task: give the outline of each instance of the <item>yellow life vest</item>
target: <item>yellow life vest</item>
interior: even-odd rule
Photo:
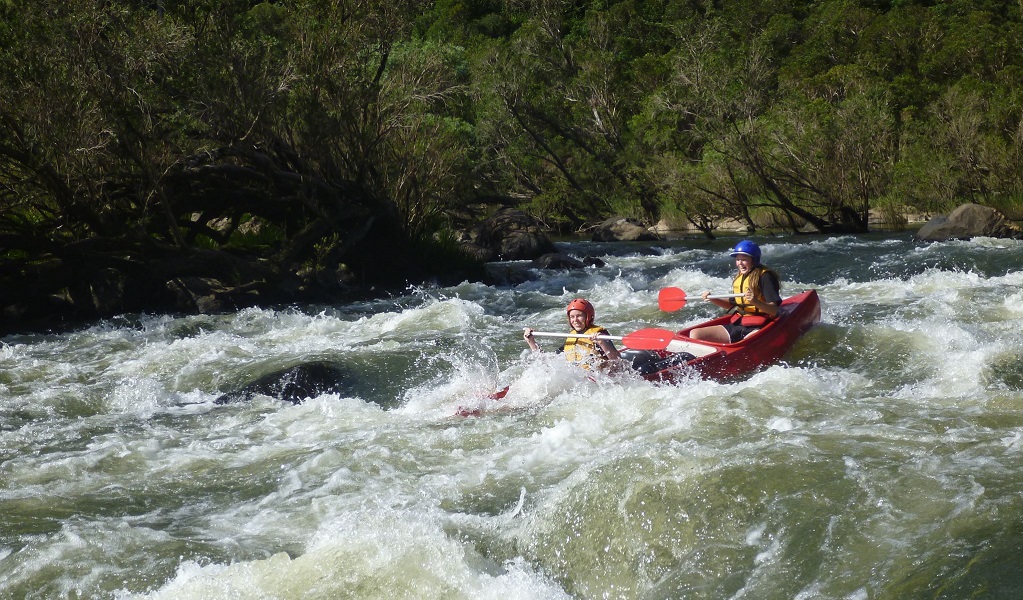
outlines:
[[[745,294],[747,290],[752,289],[756,300],[766,302],[759,284],[760,278],[767,276],[774,276],[776,281],[778,280],[777,274],[763,266],[756,266],[749,272],[745,274],[739,273],[733,281],[733,294]],[[743,295],[734,299],[738,311],[731,321],[749,327],[761,327],[774,317],[760,310],[751,302],[747,302]],[[757,282],[755,288],[753,282]]]
[[[589,368],[586,363],[595,357],[603,359],[604,355],[603,351],[594,339],[586,337],[570,337],[566,339],[562,349],[567,360],[575,363],[579,363],[585,368]],[[595,334],[608,335],[605,329],[599,326],[593,325],[580,334],[580,336],[587,336]]]

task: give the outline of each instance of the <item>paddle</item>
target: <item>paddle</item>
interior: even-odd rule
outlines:
[[[621,340],[626,347],[638,350],[664,350],[676,334],[668,329],[646,328],[631,333],[623,337],[606,335],[587,336],[580,334],[570,334],[534,331],[533,336],[549,337],[574,338],[590,337],[594,339]]]
[[[454,414],[456,416],[466,417],[473,416],[482,416],[484,411],[482,407],[472,408],[459,405]],[[486,399],[495,400],[499,400],[504,398],[508,393],[510,389],[510,385],[505,387],[488,395]]]
[[[624,337],[623,344],[629,348],[639,350],[664,350],[675,337],[675,332],[666,329],[652,328],[646,328],[634,332]]]
[[[686,292],[676,287],[668,287],[660,290],[658,296],[658,303],[659,307],[662,311],[671,312],[676,311],[684,307],[687,303]],[[706,299],[725,299],[741,297],[743,294],[725,294],[709,295]]]

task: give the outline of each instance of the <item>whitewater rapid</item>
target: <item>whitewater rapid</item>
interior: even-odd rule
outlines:
[[[127,315],[68,332],[7,336],[0,350],[0,596],[34,598],[785,598],[961,598],[980,591],[1002,598],[1023,587],[1018,541],[1023,518],[1023,272],[1017,270],[1020,242],[986,239],[925,245],[902,233],[871,236],[763,239],[764,260],[783,275],[783,296],[813,287],[822,297],[823,319],[781,363],[734,382],[688,380],[672,386],[581,371],[554,354],[526,353],[520,329],[562,330],[564,305],[575,296],[592,300],[600,323],[618,335],[649,326],[677,329],[719,314],[717,308],[694,300],[675,314],[657,310],[658,289],[727,291],[734,266],[724,252],[730,242],[685,241],[648,247],[566,242],[565,252],[601,257],[605,267],[536,273],[525,283],[411,289],[402,296],[349,305],[254,309],[216,316]],[[312,361],[340,363],[352,374],[351,394],[324,394],[294,406],[266,396],[218,407],[217,396],[280,367]],[[460,405],[486,409],[481,417],[455,417]],[[510,392],[499,402],[486,397],[506,385]]]

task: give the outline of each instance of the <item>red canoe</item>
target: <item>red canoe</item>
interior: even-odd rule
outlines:
[[[729,323],[730,314],[678,331],[663,352],[658,350],[655,362],[647,361],[646,370],[634,362],[648,380],[670,382],[691,375],[694,371],[704,378],[729,379],[745,374],[780,360],[808,330],[820,321],[821,310],[819,298],[815,290],[809,290],[783,300],[778,317],[756,332],[736,343],[724,344],[695,340],[687,336],[696,327]]]
[[[821,311],[819,298],[815,290],[809,290],[783,300],[778,317],[756,332],[736,343],[724,344],[695,340],[687,336],[696,327],[729,323],[731,316],[727,315],[684,329],[674,334],[662,350],[624,350],[623,355],[647,380],[673,383],[688,379],[694,372],[705,378],[728,379],[743,375],[780,360],[808,330],[820,321]],[[641,341],[651,340],[663,345],[672,332],[664,330],[653,329],[635,332]],[[479,416],[484,412],[482,408],[458,406],[456,416]],[[508,386],[488,396],[492,400],[500,400],[509,392]]]

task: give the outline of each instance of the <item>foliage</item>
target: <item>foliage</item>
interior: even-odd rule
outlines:
[[[995,198],[1018,197],[1021,113],[1018,52],[1011,51],[1013,36],[1020,32],[1019,13],[996,3],[986,5],[831,1],[827,2],[725,3],[713,9],[654,2],[532,3],[532,14],[513,35],[489,44],[477,72],[479,106],[487,106],[481,138],[514,178],[503,181],[547,222],[593,220],[614,211],[652,219],[664,214],[680,215],[709,233],[714,221],[729,216],[756,228],[750,212],[765,209],[785,217],[779,224],[793,230],[808,223],[820,231],[866,231],[871,207],[896,193],[909,208],[928,210],[962,201],[994,202]],[[967,105],[947,94],[961,86],[973,88],[977,102]],[[969,135],[953,114],[977,121],[971,126],[987,134]]]
[[[937,212],[965,201],[1012,207],[1023,195],[1023,71],[1021,7],[1005,2],[844,0],[731,0],[715,3],[674,0],[401,0],[175,1],[0,1],[0,256],[18,263],[55,258],[88,263],[195,249],[258,252],[269,270],[283,274],[311,261],[359,262],[367,236],[384,230],[405,248],[478,217],[476,206],[520,204],[557,230],[572,230],[612,215],[684,219],[711,236],[715,222],[730,217],[755,230],[769,214],[775,225],[795,230],[808,225],[822,231],[866,231],[871,209]],[[266,223],[277,233],[258,245],[244,244],[235,232],[249,218]]]
[[[418,43],[409,38],[413,18],[423,8],[416,2],[291,3],[281,4],[191,1],[159,4],[160,9],[97,1],[77,3],[39,2],[3,11],[6,40],[0,51],[0,93],[6,100],[0,118],[7,142],[0,146],[0,229],[8,249],[33,245],[59,254],[68,243],[93,237],[145,245],[208,246],[211,239],[227,245],[245,215],[257,215],[285,232],[274,257],[285,270],[313,252],[318,239],[343,229],[349,246],[357,244],[369,220],[396,219],[407,238],[426,237],[437,220],[470,187],[472,128],[462,117],[465,73],[458,50],[440,43]]]

